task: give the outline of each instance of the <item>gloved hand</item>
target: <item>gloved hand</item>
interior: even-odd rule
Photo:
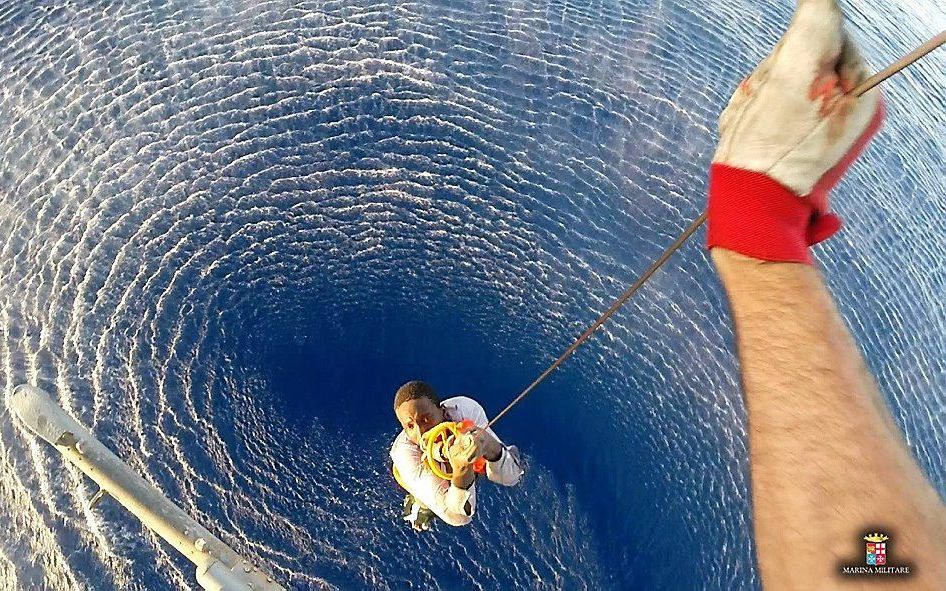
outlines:
[[[866,67],[851,39],[843,29],[843,17],[835,0],[800,0],[793,21],[770,55],[739,85],[719,120],[720,141],[711,166],[708,213],[708,248],[722,247],[751,257],[771,261],[812,263],[808,247],[833,235],[841,227],[840,219],[828,211],[828,194],[879,128],[883,118],[883,106],[878,90],[872,89],[859,98],[845,94],[866,78]]]
[[[503,446],[491,432],[483,428],[475,427],[468,432],[475,439],[479,454],[489,461],[495,461],[499,459],[503,451]]]
[[[459,437],[448,439],[446,452],[454,475],[459,474],[471,468],[470,464],[481,454],[476,438],[469,434],[461,434]]]

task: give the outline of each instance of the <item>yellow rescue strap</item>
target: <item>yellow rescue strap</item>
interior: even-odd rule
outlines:
[[[442,450],[451,438],[455,438],[473,429],[476,425],[469,418],[459,422],[442,422],[422,435],[424,443],[424,459],[427,466],[437,477],[447,480],[453,479],[453,471],[448,472],[442,468],[441,464],[438,460],[438,455],[443,458]],[[485,457],[479,457],[473,463],[474,472],[484,473],[486,462]],[[439,454],[435,455],[439,450]]]
[[[439,424],[422,435],[423,445],[423,455],[425,464],[436,477],[450,481],[453,475],[452,471],[447,472],[436,458],[445,456],[442,451],[448,441],[471,430],[475,425],[472,420],[467,419],[458,422],[447,421]],[[473,462],[474,471],[478,473],[485,473],[486,458],[480,457]],[[392,473],[396,481],[401,487],[410,492],[403,480],[396,466],[392,466]]]

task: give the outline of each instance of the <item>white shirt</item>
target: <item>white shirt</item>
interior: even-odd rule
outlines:
[[[403,429],[392,444],[391,457],[405,487],[415,498],[429,508],[446,523],[455,526],[466,525],[471,521],[476,501],[475,482],[466,490],[453,486],[451,482],[435,476],[423,462],[421,448],[409,440]],[[479,427],[485,427],[489,420],[480,404],[468,397],[458,396],[441,402],[448,421],[470,419]],[[518,483],[523,473],[514,455],[504,446],[499,460],[487,462],[486,473],[489,480],[505,486],[512,486]]]

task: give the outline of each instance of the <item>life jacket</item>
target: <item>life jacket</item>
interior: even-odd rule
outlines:
[[[399,472],[396,467],[392,463],[392,473],[396,481],[403,489],[407,490],[407,488],[400,476]]]

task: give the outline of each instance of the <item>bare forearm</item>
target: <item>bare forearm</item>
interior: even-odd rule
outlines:
[[[460,489],[464,489],[465,490],[470,488],[474,482],[475,476],[471,469],[467,468],[462,470],[456,470],[451,480],[452,485]]]
[[[767,588],[826,588],[841,583],[836,573],[839,559],[852,557],[852,546],[866,527],[885,525],[898,532],[897,553],[915,562],[919,574],[910,581],[919,588],[946,579],[941,557],[946,555],[946,512],[937,495],[921,473],[883,401],[817,270],[809,265],[761,262],[717,247],[711,252],[729,297],[734,318],[748,414],[756,537],[759,562]]]

